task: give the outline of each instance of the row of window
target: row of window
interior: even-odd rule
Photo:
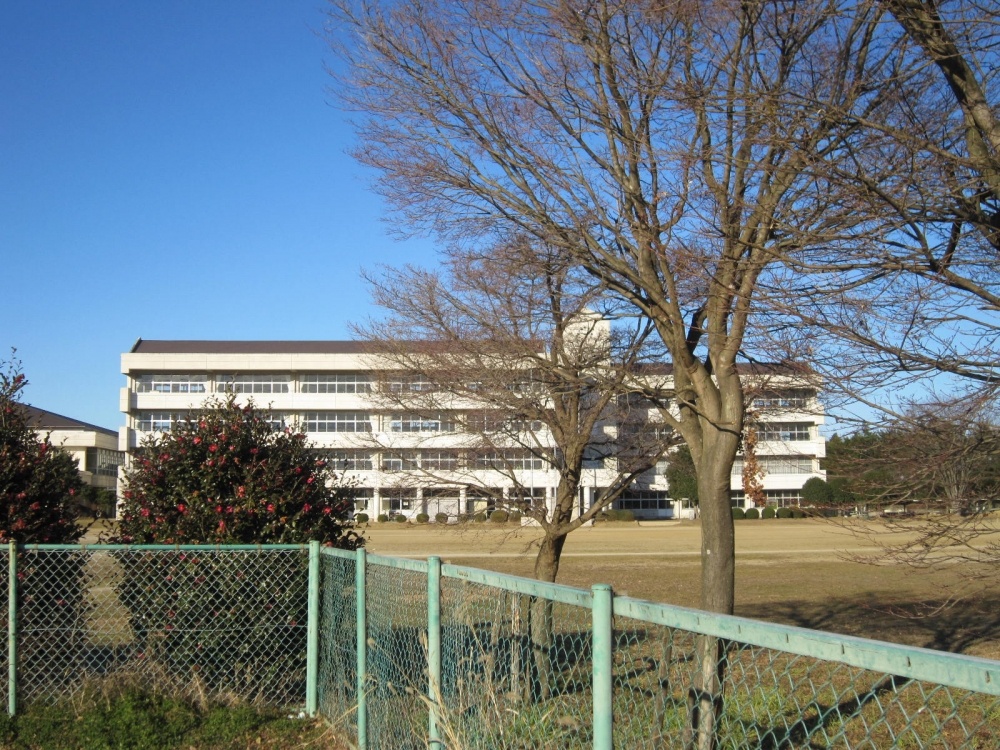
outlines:
[[[381,425],[381,431],[395,433],[453,433],[466,429],[471,432],[485,432],[488,423],[482,412],[443,412],[425,415],[419,414],[401,414],[375,415],[368,411],[326,410],[322,411],[309,411],[296,415],[273,411],[265,412],[270,423],[278,429],[298,423],[306,433],[368,433],[373,431],[376,425]],[[187,418],[189,412],[163,411],[140,411],[137,416],[137,430],[148,432],[168,432],[174,424]],[[512,432],[529,430],[538,431],[542,429],[542,422],[517,420],[506,425],[506,429]],[[490,423],[491,431],[498,431],[504,427],[498,419]]]
[[[758,456],[757,461],[765,475],[810,474],[814,471],[812,458],[807,456]],[[744,464],[743,458],[737,458],[733,466],[732,473],[735,477],[742,475]]]
[[[350,394],[371,392],[373,385],[372,374],[365,372],[328,373],[304,374],[295,379],[289,374],[260,373],[237,375],[217,375],[212,379],[203,374],[169,374],[157,373],[138,375],[134,380],[136,393],[206,393],[212,391],[219,393],[273,394],[290,393],[297,386],[297,392],[325,394],[334,393]],[[422,377],[399,375],[390,378],[386,386],[393,393],[430,391],[434,385]]]
[[[456,471],[462,469],[491,469],[509,471],[513,470],[522,471],[535,470],[542,471],[548,468],[548,461],[542,456],[523,450],[478,453],[454,450],[424,451],[384,451],[378,454],[367,451],[334,450],[324,453],[339,470],[361,471],[373,470],[376,464],[385,472],[408,471]]]

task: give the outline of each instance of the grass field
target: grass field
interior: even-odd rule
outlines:
[[[1000,583],[980,590],[951,606],[939,607],[964,581],[968,572],[957,566],[928,573],[897,564],[869,565],[851,558],[877,551],[871,540],[831,521],[806,519],[739,521],[736,525],[737,559],[736,614],[745,616],[830,631],[997,659],[1000,655]],[[587,588],[594,583],[610,583],[619,594],[696,608],[700,595],[700,526],[695,522],[645,522],[638,524],[608,524],[577,530],[568,537],[558,582]],[[508,529],[482,523],[449,527],[371,524],[366,532],[369,553],[420,558],[435,554],[447,562],[531,577],[537,531],[529,528]],[[873,521],[867,530],[877,532],[882,529]]]

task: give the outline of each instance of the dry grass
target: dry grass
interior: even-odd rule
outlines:
[[[1000,658],[1000,585],[977,591],[951,607],[937,608],[967,579],[960,565],[932,572],[915,570],[899,564],[869,565],[851,559],[872,549],[870,540],[830,521],[799,519],[737,522],[737,614],[811,628],[993,658]],[[594,583],[610,583],[617,593],[684,606],[697,606],[700,598],[700,529],[697,523],[653,522],[638,524],[614,524],[581,529],[568,538],[558,581],[585,588]],[[370,553],[416,557],[438,554],[447,562],[526,576],[531,576],[537,530],[512,530],[477,524],[466,528],[403,527],[373,524],[367,534]]]

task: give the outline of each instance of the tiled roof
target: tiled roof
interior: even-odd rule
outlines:
[[[112,436],[118,435],[115,431],[31,406],[24,403],[21,407],[26,414],[29,425],[35,430],[66,430],[93,431]]]

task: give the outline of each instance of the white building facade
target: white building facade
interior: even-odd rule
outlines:
[[[401,373],[399,379],[377,379],[378,358],[364,342],[349,341],[139,341],[122,358],[122,371],[126,378],[119,405],[127,420],[118,437],[122,451],[137,449],[145,435],[169,430],[174,423],[203,408],[207,399],[234,391],[241,402],[251,398],[257,406],[271,409],[276,425],[293,425],[305,431],[313,447],[327,455],[355,488],[357,510],[375,518],[381,515],[445,514],[451,517],[488,511],[516,493],[547,504],[553,503],[559,475],[543,459],[526,451],[504,455],[505,471],[497,471],[487,456],[471,454],[465,426],[473,412],[463,408],[419,415],[375,407],[374,388],[418,389],[424,386]],[[823,475],[818,466],[825,447],[819,428],[823,421],[817,384],[802,374],[776,372],[769,374],[756,406],[760,414],[758,455],[765,472],[763,483],[770,504],[798,505],[801,486],[811,477]],[[633,510],[639,518],[668,518],[686,514],[682,499],[670,497],[662,461],[635,482],[614,507]],[[614,480],[613,458],[586,462],[579,508],[588,508],[596,494]],[[743,504],[739,461],[732,478],[734,504]]]

